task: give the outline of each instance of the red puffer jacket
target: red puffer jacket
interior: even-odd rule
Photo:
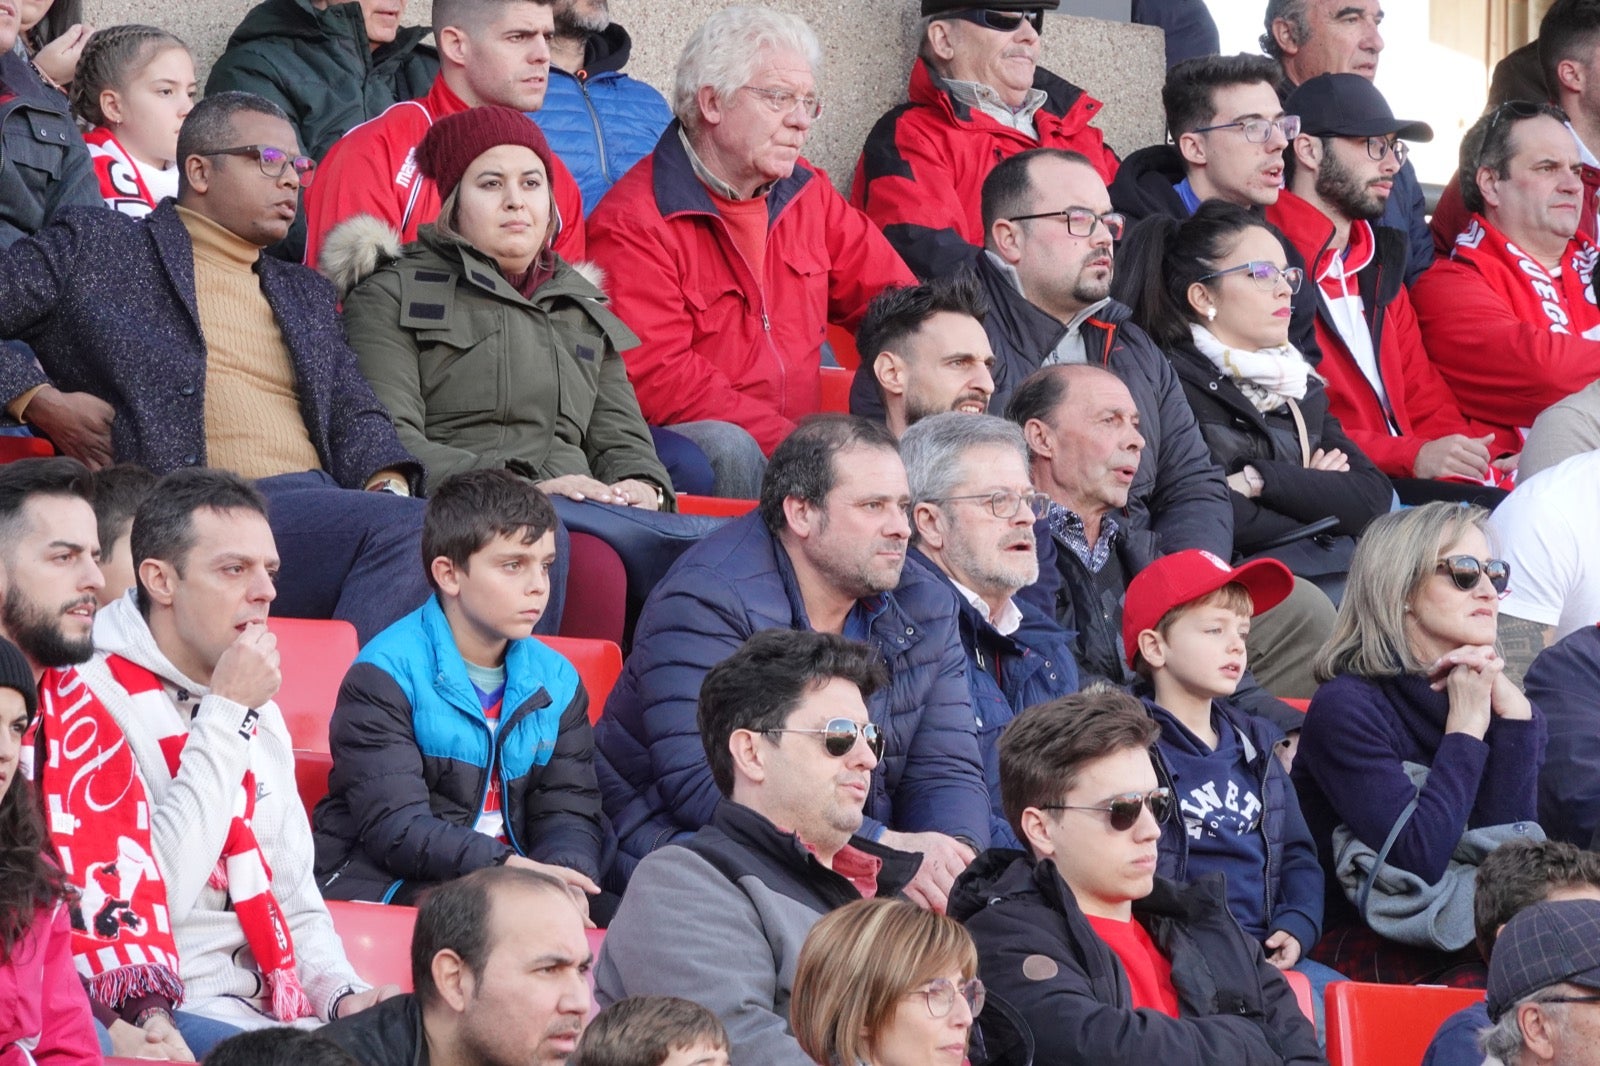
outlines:
[[[759,278],[737,247],[707,188],[695,174],[674,121],[651,154],[614,185],[587,222],[590,257],[606,270],[612,309],[643,341],[624,355],[641,410],[653,426],[714,419],[741,425],[768,454],[793,428],[796,420],[820,408],[820,352],[830,321],[854,330],[870,301],[884,286],[911,284],[915,278],[880,232],[833,188],[824,173],[802,160],[767,192],[769,229]]]

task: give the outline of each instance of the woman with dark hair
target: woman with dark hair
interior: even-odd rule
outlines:
[[[62,872],[46,857],[47,836],[30,784],[21,774],[20,759],[24,737],[38,704],[30,667],[16,646],[0,637],[0,1066],[71,1066],[97,1064],[102,1061],[90,1005],[74,966],[67,889]]]
[[[1302,270],[1289,267],[1282,243],[1258,216],[1235,205],[1209,200],[1187,221],[1155,216],[1137,226],[1120,252],[1114,295],[1133,309],[1134,320],[1169,354],[1205,438],[1232,491],[1235,551],[1253,555],[1307,525],[1333,517],[1332,537],[1352,538],[1391,505],[1392,490],[1386,477],[1351,443],[1328,408],[1328,397],[1315,371],[1289,341],[1291,297],[1303,281]],[[1327,547],[1303,540],[1271,551],[1298,573],[1336,591],[1354,544],[1345,539]]]

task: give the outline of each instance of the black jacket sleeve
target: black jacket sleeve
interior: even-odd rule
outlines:
[[[1232,494],[1199,429],[1195,415],[1169,362],[1153,346],[1152,379],[1160,422],[1160,438],[1157,444],[1157,474],[1154,490],[1147,499],[1150,527],[1159,537],[1159,548],[1163,554],[1188,549],[1204,549],[1224,559],[1231,556],[1233,541],[1233,513],[1228,498]]]
[[[1344,433],[1336,417],[1329,412],[1321,417],[1320,432],[1312,425],[1312,449],[1340,450],[1348,457],[1349,471],[1322,471],[1303,468],[1298,461],[1261,460],[1251,462],[1263,476],[1264,486],[1258,503],[1235,492],[1235,519],[1244,519],[1236,528],[1236,542],[1242,551],[1289,528],[1333,515],[1340,523],[1330,532],[1356,537],[1373,518],[1388,511],[1394,495],[1390,482]],[[1291,520],[1272,524],[1282,527],[1269,532],[1265,518],[1253,512],[1266,508]]]
[[[594,739],[588,715],[589,697],[581,682],[561,717],[555,748],[548,763],[529,781],[524,798],[525,849],[530,859],[569,868],[599,880],[605,835],[600,795],[596,778]]]

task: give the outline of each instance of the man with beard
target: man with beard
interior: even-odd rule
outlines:
[[[87,660],[93,653],[92,629],[99,591],[105,582],[96,561],[100,548],[92,504],[92,479],[88,470],[74,459],[65,458],[24,460],[0,467],[0,626],[27,658],[37,681],[47,669],[67,669]]]
[[[1068,635],[1045,608],[1013,598],[1039,578],[1034,524],[1050,505],[1049,497],[1035,490],[1029,480],[1027,447],[1019,426],[995,416],[950,412],[920,420],[902,436],[900,446],[913,501],[916,547],[910,552],[908,566],[920,568],[946,584],[954,596],[962,642],[967,655],[967,676],[991,800],[991,842],[995,847],[1020,847],[1001,806],[997,745],[1002,729],[1025,708],[1077,691],[1079,678]]]
[[[886,743],[866,797],[861,835],[893,848],[924,853],[923,864],[907,894],[918,902],[941,909],[952,880],[989,838],[989,805],[965,675],[965,660],[948,590],[922,570],[903,567],[910,531],[907,477],[893,440],[882,426],[850,415],[823,415],[807,420],[775,450],[762,483],[758,511],[730,523],[683,554],[648,598],[637,625],[632,652],[595,731],[604,806],[621,844],[613,874],[626,880],[640,860],[662,845],[687,837],[710,821],[719,798],[712,769],[695,733],[695,697],[707,672],[757,632],[773,628],[845,635],[877,649],[895,682],[872,696],[867,706]]]
[[[926,417],[943,412],[986,413],[994,390],[992,371],[995,359],[982,324],[988,305],[972,276],[963,274],[913,286],[887,289],[872,301],[855,336],[862,359],[852,384],[851,413],[882,419],[892,435],[899,439],[909,426]]]
[[[1404,233],[1375,223],[1381,217],[1406,153],[1405,140],[1430,141],[1433,133],[1427,124],[1396,119],[1378,89],[1357,74],[1325,74],[1308,80],[1290,95],[1287,106],[1300,118],[1301,132],[1292,142],[1291,189],[1267,209],[1267,216],[1303,256],[1316,298],[1318,345],[1323,355],[1317,370],[1327,383],[1330,407],[1354,443],[1395,482],[1404,502],[1502,495],[1496,490],[1483,491],[1502,470],[1514,469],[1513,443],[1497,446],[1492,428],[1470,424],[1430,361],[1403,281],[1407,251]]]
[[[596,971],[596,993],[603,1007],[634,995],[685,995],[716,1013],[728,1030],[733,1062],[778,1066],[812,1066],[789,1029],[788,1014],[797,958],[808,931],[825,913],[864,897],[898,895],[920,858],[873,841],[863,814],[892,724],[868,709],[874,693],[890,684],[878,649],[832,634],[780,628],[758,633],[707,674],[699,691],[696,739],[721,799],[709,824],[692,838],[666,844],[641,861],[609,929]]]
[[[550,82],[541,109],[528,115],[536,119],[550,145],[577,181],[586,213],[591,212],[615,181],[651,152],[673,115],[666,101],[655,88],[622,72],[631,55],[631,36],[611,19],[608,0],[553,0],[554,34],[551,44]]]
[[[396,996],[349,1019],[332,1023],[320,1032],[362,1063],[432,1063],[455,1066],[554,1066],[568,1062],[589,1016],[592,1000],[586,975],[592,963],[581,914],[561,881],[541,872],[510,866],[490,866],[437,886],[424,899],[417,914],[411,949],[413,993]]]

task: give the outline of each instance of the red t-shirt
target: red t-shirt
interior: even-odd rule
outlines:
[[[1117,956],[1128,976],[1134,1007],[1152,1009],[1174,1018],[1179,1016],[1178,996],[1172,983],[1170,962],[1160,951],[1142,925],[1134,920],[1124,922],[1102,917],[1086,916],[1095,931]]]

